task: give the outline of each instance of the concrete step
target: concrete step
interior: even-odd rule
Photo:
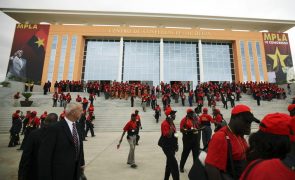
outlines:
[[[149,106],[147,112],[143,112],[140,105],[141,101],[138,97],[135,100],[135,107],[130,107],[130,100],[121,99],[110,99],[106,100],[103,95],[95,99],[94,103],[96,120],[94,121],[95,125],[95,131],[112,132],[122,131],[123,127],[130,118],[131,113],[138,109],[142,120],[143,130],[148,132],[160,130],[160,123],[165,117],[164,113],[163,111],[158,124],[153,117],[154,113]],[[11,117],[12,113],[19,109],[25,113],[28,110],[36,110],[39,117],[44,111],[57,113],[59,115],[63,111],[63,107],[52,108],[52,93],[45,95],[41,92],[34,92],[31,100],[35,101],[32,107],[12,107],[13,102],[12,97],[13,95],[11,89],[7,88],[0,92],[0,98],[5,102],[0,104],[0,133],[7,133],[11,125]],[[267,114],[273,112],[283,112],[287,113],[288,100],[279,100],[275,99],[269,102],[267,101],[261,101],[261,106],[257,106],[256,101],[250,96],[242,93],[242,99],[235,104],[245,104],[251,107],[253,114],[259,119],[263,118]],[[172,99],[171,105],[173,109],[177,110],[175,123],[178,128],[180,120],[185,116],[188,103],[186,100],[186,107],[183,107],[180,102],[175,104]],[[231,108],[225,110],[221,102],[217,102],[217,106],[221,111],[226,120],[230,119]],[[78,92],[71,92],[73,102],[79,93],[82,97],[88,97],[88,93]],[[162,105],[161,99],[157,100],[161,107]],[[213,113],[209,107],[209,114]],[[253,125],[253,128],[257,128],[257,125]],[[207,105],[207,101],[205,101],[205,108]],[[193,108],[196,106],[195,102]]]

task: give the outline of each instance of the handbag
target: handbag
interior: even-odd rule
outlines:
[[[203,165],[199,159],[199,157],[193,164],[189,172],[188,176],[190,180],[197,180],[195,179],[202,180],[208,180],[208,176],[204,166]]]
[[[163,147],[164,141],[164,137],[161,135],[158,141],[158,146]]]
[[[208,180],[208,176],[206,171],[205,168],[204,163],[203,165],[199,158],[196,160],[195,160],[189,172],[188,176],[190,180],[196,180],[194,179],[203,180]],[[231,171],[231,174],[223,172],[220,172],[221,176],[223,180],[234,180],[236,176],[235,175],[234,165],[232,157],[232,146],[228,135],[226,135],[227,145],[228,149],[227,153],[228,155],[228,159],[227,161]]]

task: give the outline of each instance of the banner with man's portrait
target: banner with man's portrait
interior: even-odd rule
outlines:
[[[267,70],[270,83],[271,82],[281,83],[292,82],[295,80],[294,77],[294,70],[293,66],[291,53],[289,41],[288,34],[284,33],[277,33],[267,32],[263,34],[264,46],[265,50],[266,60]]]
[[[7,78],[18,81],[34,81],[35,84],[40,84],[42,76],[45,54],[50,25],[28,24],[17,24],[16,27],[11,52],[9,59],[9,63],[7,73]]]

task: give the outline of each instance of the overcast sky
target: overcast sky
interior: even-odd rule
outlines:
[[[95,0],[52,0],[48,1],[32,0],[0,0],[0,8],[25,9],[41,9],[64,10],[94,11],[115,12],[139,12],[143,13],[172,14],[206,15],[209,16],[223,16],[236,17],[270,19],[287,20],[295,21],[295,0],[213,0]],[[0,70],[0,81],[3,81],[6,73],[8,61],[14,33],[15,25],[17,22],[1,12],[0,13]],[[294,65],[295,53],[295,28],[293,28],[288,31]]]

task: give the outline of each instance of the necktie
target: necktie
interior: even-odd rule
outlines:
[[[79,147],[78,140],[78,135],[76,127],[76,125],[77,124],[73,123],[73,133],[72,131],[73,140],[75,147],[76,155],[76,159],[78,156],[78,151]]]

